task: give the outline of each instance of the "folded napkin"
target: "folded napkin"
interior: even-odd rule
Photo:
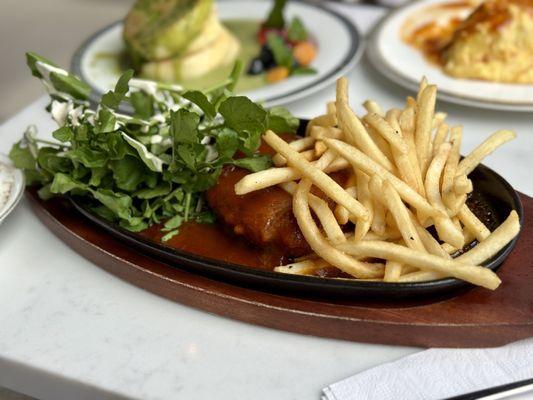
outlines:
[[[437,400],[526,379],[533,378],[533,338],[500,347],[488,349],[434,349],[426,350],[368,370],[333,384],[323,390],[323,400]],[[522,395],[519,399],[533,399],[533,393]]]

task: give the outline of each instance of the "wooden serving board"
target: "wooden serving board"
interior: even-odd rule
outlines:
[[[135,285],[180,303],[209,312],[250,323],[303,334],[362,342],[425,347],[492,347],[533,336],[533,199],[521,194],[525,215],[525,225],[517,245],[499,271],[503,284],[494,292],[480,288],[474,288],[450,298],[418,301],[368,302],[361,300],[339,300],[302,298],[253,290],[217,281],[173,267],[135,251],[81,216],[66,202],[60,199],[43,202],[33,192],[27,191],[36,214],[50,230],[77,252],[109,272]]]

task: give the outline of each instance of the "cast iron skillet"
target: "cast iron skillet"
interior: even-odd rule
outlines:
[[[217,279],[247,287],[274,292],[287,292],[300,295],[313,296],[357,297],[387,299],[442,295],[473,286],[469,283],[453,278],[449,278],[425,282],[401,283],[391,283],[337,279],[292,275],[256,269],[246,266],[238,265],[185,252],[142,237],[102,218],[89,210],[81,198],[71,197],[71,202],[78,211],[108,232],[131,246],[133,250],[141,251],[167,263],[171,268],[180,268]],[[496,226],[501,225],[512,209],[516,210],[523,226],[523,209],[518,195],[508,182],[491,169],[480,164],[468,177],[473,181],[474,190],[482,195],[494,216]],[[498,269],[517,242],[518,236],[493,257],[485,262],[484,266],[494,271]],[[308,121],[302,120],[301,131]]]

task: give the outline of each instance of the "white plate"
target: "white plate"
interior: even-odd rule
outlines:
[[[6,217],[11,213],[18,203],[22,197],[24,191],[25,183],[24,174],[19,170],[13,167],[11,160],[6,156],[0,153],[0,163],[12,168],[11,171],[13,178],[13,183],[9,197],[5,205],[0,208],[0,225]]]
[[[242,93],[254,100],[264,102],[266,106],[278,105],[299,99],[323,88],[332,83],[339,77],[347,73],[358,61],[362,52],[362,42],[356,27],[345,17],[327,8],[297,0],[292,0],[287,4],[286,14],[289,20],[292,16],[300,16],[317,42],[319,50],[318,55],[312,65],[319,73],[312,75],[291,77],[281,82]],[[104,53],[120,54],[124,49],[122,37],[122,23],[118,22],[101,30],[90,38],[78,49],[73,58],[71,69],[93,88],[92,101],[96,102],[102,94],[113,88],[119,76],[112,62],[104,62],[96,55]],[[273,2],[266,0],[251,1],[247,0],[225,0],[217,2],[218,13],[222,21],[226,19],[244,19],[261,20],[265,18]]]
[[[533,111],[533,84],[506,84],[475,80],[458,79],[444,74],[439,67],[431,64],[426,60],[420,51],[404,43],[400,36],[400,28],[410,15],[420,9],[432,4],[449,2],[449,0],[420,0],[399,9],[386,16],[376,27],[372,33],[368,46],[368,56],[375,68],[391,80],[411,90],[417,90],[420,79],[425,75],[431,83],[436,84],[439,89],[439,99],[465,105],[491,109],[518,111]]]

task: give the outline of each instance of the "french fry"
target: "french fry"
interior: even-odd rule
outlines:
[[[373,199],[373,207],[374,213],[371,226],[372,231],[377,234],[381,236],[385,234],[386,228],[386,210],[384,205],[380,202],[382,186],[382,181],[377,175],[373,175],[369,182],[369,190],[372,195]]]
[[[443,112],[436,112],[434,116],[432,127],[434,129],[438,130],[442,125],[447,117],[447,114]]]
[[[470,230],[468,229],[464,229],[463,232],[465,239],[465,246],[467,246],[471,244],[474,240],[476,240],[475,234]],[[490,232],[489,233],[490,235]]]
[[[289,143],[289,144],[295,151],[301,152],[310,148],[314,145],[315,139],[311,137],[303,137],[305,138],[298,139]],[[286,161],[284,157],[278,154],[273,156],[272,160],[274,164],[279,167],[285,165]]]
[[[242,195],[286,182],[288,182],[299,179],[303,176],[298,169],[290,167],[282,167],[280,168],[271,168],[244,176],[240,181],[235,184],[235,193],[238,195]],[[329,173],[343,170],[349,167],[349,163],[341,158],[336,158],[328,167],[324,169],[324,173]],[[318,160],[310,164],[315,166]]]
[[[458,196],[459,195],[450,196],[451,200],[452,199],[450,204],[447,204],[448,210],[448,215],[451,217],[456,216],[459,211],[461,207],[465,204],[467,198],[467,194],[463,194]]]
[[[439,279],[445,278],[446,276],[433,271],[420,271],[416,272],[413,272],[399,277],[398,282],[422,282],[431,281]]]
[[[326,107],[327,113],[328,114],[336,114],[336,105],[335,101],[331,101],[327,103],[327,109]]]
[[[332,211],[329,207],[327,203],[323,200],[317,197],[313,196],[313,198],[309,201],[322,226],[327,237],[332,244],[342,243],[347,240],[335,217]]]
[[[319,157],[327,151],[327,146],[320,140],[319,140],[315,142],[315,144],[314,153],[315,157]]]
[[[382,108],[380,107],[378,103],[372,100],[368,100],[363,103],[363,107],[367,110],[368,113],[375,113],[382,116],[384,115]]]
[[[342,77],[337,80],[336,85],[336,100],[337,114],[338,112],[338,107],[341,103],[342,104],[349,106],[348,89],[348,81],[346,77]]]
[[[334,151],[330,150],[327,150],[313,165],[313,167],[318,169],[321,170],[325,170],[337,157]]]
[[[411,220],[424,246],[428,253],[444,258],[449,259],[450,257],[449,253],[444,250],[436,239],[424,228],[419,224],[415,217],[411,213]]]
[[[408,157],[414,177],[415,186],[413,187],[421,196],[425,197],[425,192],[424,185],[416,151],[416,147],[414,138],[415,124],[415,109],[410,107],[405,109],[400,115],[400,119],[399,121],[403,137],[408,146]]]
[[[420,98],[418,102],[418,112],[416,120],[415,143],[417,150],[417,156],[422,176],[425,176],[430,160],[430,147],[432,126],[434,115],[436,99],[436,86],[432,85],[426,86],[420,94]]]
[[[390,124],[393,129],[403,136],[401,127],[399,123],[400,117],[402,110],[401,110],[397,108],[393,108],[389,110],[388,110],[385,116],[385,120]]]
[[[385,156],[389,161],[393,161],[391,147],[384,137],[382,137],[374,128],[367,124],[365,126],[371,139]],[[396,171],[393,164],[391,164],[393,169],[391,171],[393,174]]]
[[[449,126],[446,124],[442,124],[437,130],[437,131],[433,139],[433,158],[441,144],[445,142],[447,138],[449,130]]]
[[[517,212],[513,210],[504,222],[491,233],[487,238],[465,253],[456,258],[457,262],[480,264],[491,258],[496,254],[506,245],[517,236],[520,230],[520,222]]]
[[[358,278],[379,278],[383,276],[384,268],[383,264],[370,264],[359,261],[349,256],[338,250],[326,241],[322,236],[312,217],[307,199],[312,182],[306,178],[301,180],[293,197],[293,211],[301,231],[312,250],[324,260],[330,264],[349,274]]]
[[[389,240],[390,238],[389,236],[385,234],[383,235],[376,234],[375,232],[370,231],[364,236],[363,240]],[[395,239],[395,240],[402,237],[399,234]],[[348,241],[353,235],[351,236],[347,236]]]
[[[421,210],[429,215],[440,215],[441,213],[433,207],[421,196],[408,185],[393,175],[356,148],[338,140],[334,139],[324,139],[325,143],[341,155],[345,159],[351,163],[355,169],[360,169],[369,175],[377,175],[382,179],[387,180],[393,185],[400,195],[402,199],[416,208]]]
[[[350,215],[348,210],[344,207],[341,205],[337,204],[335,208],[335,212],[334,213],[337,220],[339,224],[343,225],[347,223],[350,219]],[[355,198],[357,198],[357,190],[355,186],[352,186],[345,189],[347,193],[351,196]]]
[[[358,280],[392,282],[419,282],[453,277],[494,290],[501,281],[493,272],[480,266],[498,252],[518,234],[520,226],[515,210],[492,234],[466,204],[467,195],[474,189],[468,174],[492,151],[515,136],[512,131],[497,131],[461,161],[460,154],[462,127],[449,127],[445,122],[447,114],[435,111],[436,87],[423,78],[416,99],[408,96],[404,110],[392,108],[384,112],[376,102],[370,100],[364,103],[367,113],[361,121],[349,106],[347,79],[342,78],[337,81],[336,100],[327,104],[327,113],[311,120],[306,131],[306,138],[287,143],[271,131],[267,131],[262,139],[278,153],[272,159],[277,167],[247,175],[235,185],[236,195],[244,194],[277,184],[292,195],[294,215],[303,235],[313,252],[287,265],[276,267],[277,272],[312,276],[320,268],[328,267],[337,268]],[[342,188],[327,174],[346,169],[350,176]],[[335,203],[333,209],[326,200],[309,192],[313,184]],[[356,229],[345,233],[340,226],[352,221]],[[426,228],[435,225],[440,243]],[[474,241],[476,245],[461,255],[458,251]],[[368,262],[370,258],[384,262]]]
[[[306,128],[306,136],[309,136],[309,133],[312,128],[316,126],[327,127],[333,127],[337,125],[337,118],[336,114],[324,114],[310,120]]]
[[[341,205],[337,204],[335,208],[335,212],[334,213],[339,224],[344,225],[349,222],[350,215],[347,209]],[[345,191],[352,197],[357,198],[357,191],[356,187],[357,183],[356,180],[356,176],[353,174],[347,179]],[[353,221],[354,223],[357,221]]]
[[[386,282],[397,282],[399,279],[402,273],[402,264],[398,262],[389,260],[387,260],[385,264],[385,269],[383,281]]]
[[[380,198],[392,215],[407,247],[420,251],[426,251],[426,250],[412,221],[409,215],[408,209],[407,209],[397,192],[388,181],[384,181],[382,187],[383,194]]]
[[[393,150],[396,150],[401,153],[407,155],[408,149],[407,145],[402,138],[400,132],[395,130],[384,118],[379,115],[375,113],[371,113],[364,117],[364,120],[372,127],[386,140]]]
[[[343,131],[348,142],[359,147],[361,149],[384,168],[389,171],[393,171],[394,167],[391,162],[380,149],[372,139],[369,133],[359,119],[358,119],[350,108],[344,105],[339,105],[337,108],[337,113],[339,122],[339,126]]]
[[[416,102],[418,103],[421,101],[422,95],[425,89],[427,88],[428,84],[429,84],[427,79],[426,76],[423,76],[419,84],[419,88],[417,94]]]
[[[365,207],[355,199],[347,194],[334,180],[321,170],[303,158],[299,153],[295,151],[281,138],[271,131],[267,131],[263,137],[264,141],[268,143],[274,150],[281,154],[287,159],[288,163],[298,169],[303,176],[309,179],[319,188],[333,200],[347,208],[349,212],[361,220],[365,220],[369,218],[369,214]]]
[[[471,232],[479,242],[485,240],[490,234],[489,229],[477,217],[469,208],[465,203],[459,211],[458,216],[460,220],[467,230]]]
[[[458,196],[466,194],[472,192],[473,188],[472,180],[468,179],[466,175],[458,175],[453,182],[453,186],[452,188],[455,194]]]
[[[369,177],[365,173],[359,170],[355,171],[357,186],[358,198],[361,203],[368,210],[369,214],[369,219],[362,221],[356,221],[355,228],[353,240],[357,242],[361,240],[366,235],[370,228],[372,222],[373,216],[373,203],[370,196],[369,187],[368,189]]]
[[[438,210],[444,212],[440,215],[434,217],[435,225],[439,238],[445,242],[449,243],[455,247],[460,248],[464,246],[464,237],[460,229],[456,227],[446,213],[445,207],[442,201],[439,188],[440,178],[451,148],[450,143],[443,143],[440,147],[436,155],[429,166],[426,178],[425,185],[426,194],[430,204]]]
[[[417,105],[417,101],[411,96],[407,96],[406,101],[406,107],[410,107],[415,108]]]
[[[478,146],[459,163],[456,174],[457,176],[466,175],[473,171],[482,160],[500,146],[516,137],[516,135],[513,131],[505,130],[499,130],[492,135]]]
[[[315,150],[313,149],[309,149],[311,150],[307,150],[300,153],[307,161],[314,161],[316,158]],[[317,159],[316,161],[318,161]]]
[[[339,128],[331,127],[314,126],[310,129],[309,136],[317,140],[325,138],[331,138],[342,139],[343,133]]]
[[[373,257],[391,260],[425,270],[432,271],[464,280],[473,284],[493,290],[497,288],[501,282],[497,275],[487,268],[465,263],[464,261],[444,259],[434,255],[408,248],[403,246],[388,242],[378,241],[363,241],[356,243],[348,241],[337,246],[337,248],[346,254],[352,255],[358,258],[362,258]]]
[[[326,261],[319,259],[311,259],[280,266],[274,268],[274,271],[288,274],[301,275],[313,275],[316,271],[318,269],[326,267],[329,265]]]
[[[372,139],[362,123],[353,112],[348,105],[347,90],[347,85],[346,80],[340,79],[337,82],[337,118],[340,129],[344,132],[346,141],[353,145],[357,146],[388,171],[393,171],[394,167],[390,160],[385,156]]]
[[[415,171],[409,157],[409,146],[402,136],[402,141],[406,147],[406,152],[398,151],[400,150],[392,148],[392,155],[398,171],[399,175],[405,183],[406,183],[413,189],[418,191],[418,183]],[[397,109],[392,109],[387,112],[386,120],[393,129],[400,135],[403,135],[399,121],[401,111]]]
[[[329,241],[334,244],[346,241],[344,233],[337,222],[333,213],[326,202],[320,198],[310,193],[308,194],[308,202],[320,222],[323,229]],[[294,196],[297,189],[297,184],[294,182],[289,182],[280,185],[284,190]]]
[[[441,187],[443,203],[449,208],[452,206],[456,196],[453,189],[454,180],[460,158],[460,150],[462,135],[462,126],[451,127],[450,135],[451,149],[444,168]]]

